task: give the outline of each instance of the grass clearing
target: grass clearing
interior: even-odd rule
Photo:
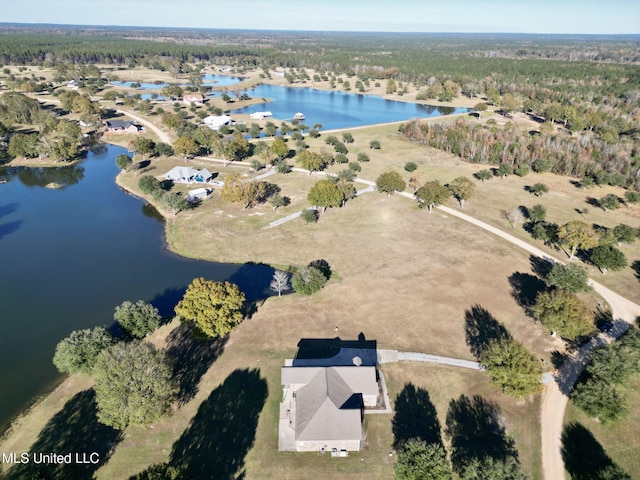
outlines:
[[[618,387],[627,397],[630,408],[630,413],[629,417],[620,421],[609,423],[605,425],[595,420],[590,418],[570,401],[565,416],[565,425],[575,422],[579,422],[590,431],[609,457],[633,478],[640,478],[640,458],[638,454],[638,445],[640,445],[640,410],[633,407],[640,404],[640,378],[636,375],[626,387]],[[589,451],[583,453],[589,456]]]

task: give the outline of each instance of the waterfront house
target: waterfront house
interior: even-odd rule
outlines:
[[[346,456],[348,451],[359,451],[365,445],[365,435],[362,422],[365,409],[377,407],[380,400],[377,367],[377,355],[374,342],[348,342],[337,339],[333,340],[304,340],[300,342],[299,358],[286,360],[281,370],[281,382],[283,389],[279,426],[279,451],[286,451],[330,453],[335,456]],[[306,355],[300,355],[304,344],[310,345],[315,342],[329,343],[335,355],[329,358],[310,358]]]
[[[201,170],[198,170],[192,167],[184,166],[176,166],[165,174],[165,179],[178,183],[207,183],[215,176],[205,168]]]
[[[203,119],[204,124],[213,130],[219,130],[223,126],[228,125],[232,125],[233,121],[231,117],[227,115],[223,115],[219,116],[212,115],[207,117]]]
[[[183,97],[183,102],[189,105],[203,105],[204,103],[204,97],[200,94],[185,94]]]
[[[117,120],[109,120],[111,121],[106,121],[105,125],[106,129],[106,133],[129,133],[136,134],[141,131],[141,127],[130,122],[131,121]]]
[[[255,112],[250,114],[250,119],[262,120],[266,118],[270,118],[274,116],[273,115],[272,112],[268,111],[263,111],[265,112]]]

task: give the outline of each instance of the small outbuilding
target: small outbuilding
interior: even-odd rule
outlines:
[[[195,202],[202,201],[207,199],[209,195],[209,191],[205,188],[196,188],[198,189],[189,190],[188,193],[187,200],[190,202]]]

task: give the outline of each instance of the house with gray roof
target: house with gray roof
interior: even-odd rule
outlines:
[[[359,356],[353,356],[351,364],[331,365],[331,358],[297,364],[295,360],[286,360],[281,372],[281,381],[283,388],[283,398],[280,408],[279,451],[316,452],[338,452],[359,451],[364,445],[364,434],[362,422],[365,407],[377,407],[379,400],[379,387],[376,366],[364,364]]]

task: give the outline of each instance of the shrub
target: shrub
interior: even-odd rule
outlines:
[[[404,167],[405,171],[410,172],[414,172],[418,167],[418,165],[414,162],[407,162]]]
[[[318,221],[319,215],[317,210],[313,209],[304,209],[301,214],[301,218],[306,224],[311,223],[315,223]]]
[[[303,295],[310,295],[318,291],[323,288],[327,281],[327,279],[321,270],[312,266],[299,268],[293,275],[291,282],[295,291]]]

